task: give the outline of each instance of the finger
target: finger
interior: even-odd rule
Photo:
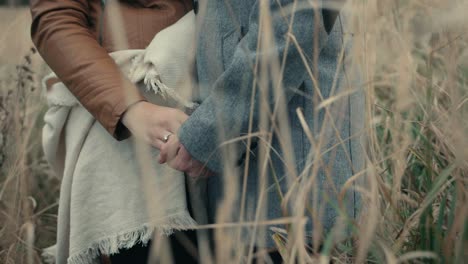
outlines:
[[[156,148],[160,150],[161,150],[162,147],[164,143],[162,140],[151,140],[150,143],[151,146]]]
[[[171,142],[167,142],[161,141],[163,142],[160,149],[159,157],[158,162],[161,164],[165,163],[167,161],[168,155],[168,154],[170,150],[173,146],[171,146]]]
[[[181,166],[185,169],[183,171],[187,173],[187,175],[191,176],[192,177],[197,177],[202,173],[204,168],[204,164],[194,159],[193,158],[184,146],[183,147],[182,143],[179,151],[180,156],[184,159],[181,160],[185,163],[182,164],[186,166]]]
[[[170,135],[168,142],[164,143],[164,144],[161,149],[160,157],[159,158],[159,162],[160,164],[168,162],[174,160],[179,150],[180,146],[180,145],[176,136],[172,135],[171,137]]]
[[[161,164],[165,163],[167,159],[167,148],[169,147],[164,144],[162,144],[160,150],[160,152],[158,156],[158,163]]]
[[[179,145],[180,147],[176,157],[168,163],[171,167],[177,170],[185,172],[186,171],[190,170],[193,160],[190,155],[180,143]]]
[[[160,152],[158,161],[160,164],[167,163],[173,160],[174,160],[176,154],[178,150],[178,145],[171,145],[171,143],[164,143],[161,149],[161,152]]]
[[[152,146],[157,148],[157,149],[161,150],[163,146],[166,142],[164,141],[164,137],[173,133],[167,130],[158,129],[154,129],[149,137],[149,142]]]
[[[176,170],[181,171],[183,172],[185,168],[182,167],[183,163],[178,155],[174,159],[167,161],[167,164],[172,168]]]

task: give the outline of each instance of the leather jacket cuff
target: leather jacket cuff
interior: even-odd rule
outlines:
[[[116,138],[119,141],[125,140],[131,136],[131,133],[129,129],[122,123],[122,119],[124,115],[128,110],[131,107],[138,103],[143,101],[147,101],[146,99],[142,98],[139,99],[131,103],[126,107],[125,111],[122,112],[119,119],[116,124],[113,135],[115,139]]]
[[[131,136],[131,133],[127,127],[119,120],[116,126],[114,133],[114,137],[119,141],[125,140]]]

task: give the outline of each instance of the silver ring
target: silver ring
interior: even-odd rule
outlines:
[[[169,139],[172,134],[170,133],[171,134],[166,134],[168,135],[164,136],[163,141],[165,143],[167,143]]]

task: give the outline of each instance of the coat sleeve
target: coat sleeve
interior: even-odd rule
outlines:
[[[274,48],[257,50],[259,36],[259,7],[257,2],[251,13],[248,30],[236,47],[232,60],[224,72],[215,82],[210,94],[182,126],[178,134],[180,141],[191,155],[196,159],[206,164],[209,169],[216,172],[223,172],[223,153],[220,143],[237,137],[248,132],[249,120],[252,114],[254,133],[259,124],[259,100],[258,91],[253,101],[255,111],[250,114],[255,69],[263,68],[262,63],[268,64],[280,61],[285,55],[284,73],[281,80],[283,89],[281,91],[287,102],[294,96],[295,92],[308,76],[306,68],[301,57],[299,49],[293,44],[287,42],[289,25],[292,16],[294,16],[291,33],[309,60],[313,57],[313,52],[320,52],[326,42],[327,36],[322,23],[321,12],[317,12],[309,5],[310,1],[280,0],[282,1],[268,1],[271,14],[274,44]],[[235,158],[239,161],[245,151],[245,145],[237,142]],[[278,95],[267,97],[271,110]],[[299,5],[295,12],[291,12],[294,1]],[[270,94],[273,94],[273,88],[270,84]],[[316,25],[314,21],[319,21],[321,25]],[[255,67],[256,61],[260,64]],[[317,47],[314,41],[317,40]],[[265,32],[263,28],[260,32]]]
[[[120,123],[121,116],[131,104],[145,99],[127,78],[123,76],[119,68],[104,48],[99,45],[88,24],[89,5],[87,0],[32,0],[30,4],[32,17],[31,36],[34,44],[45,61],[61,80],[77,98],[84,107],[101,123],[110,134],[119,139],[128,136],[125,129]]]

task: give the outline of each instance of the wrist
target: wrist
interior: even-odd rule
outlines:
[[[130,115],[129,114],[129,113],[139,107],[135,107],[139,105],[141,106],[142,104],[140,103],[148,103],[148,102],[144,100],[141,100],[131,103],[123,113],[120,119],[120,121],[123,125],[127,127],[129,121],[128,119]]]

